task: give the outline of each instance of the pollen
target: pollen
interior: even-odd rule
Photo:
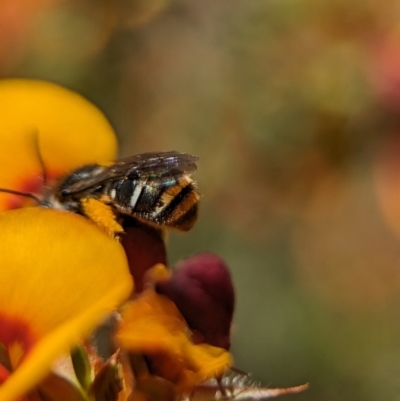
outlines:
[[[112,210],[110,206],[99,200],[91,198],[85,198],[81,200],[81,204],[85,215],[108,234],[112,237],[114,237],[124,231],[121,225],[116,221],[116,217]]]

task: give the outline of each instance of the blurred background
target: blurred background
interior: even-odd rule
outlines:
[[[121,146],[121,156],[148,151],[175,149],[200,156],[196,177],[203,197],[199,222],[190,233],[169,235],[170,263],[202,250],[218,252],[231,267],[237,291],[237,310],[233,334],[235,365],[271,387],[285,387],[310,382],[311,388],[303,394],[284,397],[301,401],[400,400],[400,5],[394,0],[264,0],[1,0],[0,5],[0,78],[23,77],[46,79],[79,91],[102,109],[117,130]]]

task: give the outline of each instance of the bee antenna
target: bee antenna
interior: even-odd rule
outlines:
[[[34,150],[38,159],[39,163],[41,167],[43,183],[44,187],[47,182],[47,176],[45,164],[40,151],[39,137],[39,133],[36,129],[33,133]],[[38,205],[43,204],[43,201],[37,196],[32,193],[19,191],[5,188],[0,188],[0,193],[7,193],[15,195],[33,199]]]
[[[38,131],[34,131],[34,142],[36,155],[38,159],[39,163],[41,167],[42,176],[43,182],[43,186],[46,187],[47,182],[48,178],[47,175],[46,168],[40,149],[39,137],[39,133]]]
[[[32,199],[39,204],[43,203],[42,202],[40,198],[31,193],[22,192],[14,190],[2,188],[0,188],[0,194],[1,192],[6,193],[8,193],[20,196],[27,197]]]

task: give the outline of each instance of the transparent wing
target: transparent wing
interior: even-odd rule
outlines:
[[[117,161],[113,165],[103,168],[97,173],[75,184],[69,188],[68,194],[73,194],[88,190],[93,187],[97,187],[102,183],[112,180],[127,178],[136,179],[141,179],[147,182],[157,182],[161,183],[173,178],[186,174],[190,175],[196,171],[197,167],[195,162],[199,159],[197,157],[189,154],[172,151],[166,152],[153,152],[134,155]]]
[[[109,168],[110,172],[115,176],[120,177],[128,176],[131,174],[137,174],[144,177],[150,177],[158,175],[169,175],[173,171],[179,171],[180,174],[191,174],[195,171],[197,167],[195,163],[198,159],[197,157],[189,154],[172,151],[167,152],[153,152],[140,154],[116,161],[114,165]]]

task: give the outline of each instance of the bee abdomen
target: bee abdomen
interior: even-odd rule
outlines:
[[[141,194],[143,187],[143,183],[133,180],[129,179],[125,179],[112,183],[112,184],[109,190],[109,195],[116,208],[126,213],[130,214],[130,211],[135,208],[137,201]]]
[[[126,179],[113,184],[109,190],[109,195],[116,209],[125,214],[130,215],[146,223],[151,224],[170,227],[185,231],[190,229],[194,224],[197,218],[197,206],[199,199],[199,195],[196,187],[192,179],[185,175],[177,179],[156,184],[138,180]]]
[[[158,209],[155,216],[157,223],[185,231],[190,229],[194,224],[197,219],[197,214],[199,195],[196,187],[192,179],[188,176],[184,176],[178,180],[177,184],[168,188],[161,194],[160,199],[163,206]]]

